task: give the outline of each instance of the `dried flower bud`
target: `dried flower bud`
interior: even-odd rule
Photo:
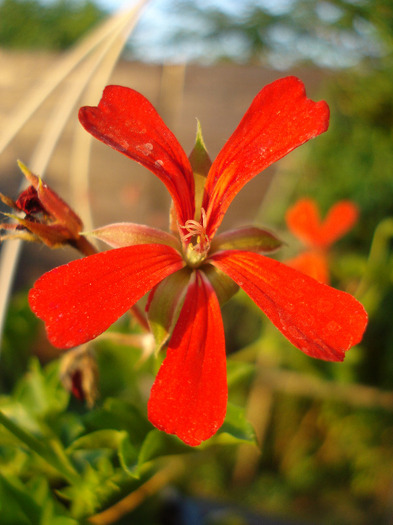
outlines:
[[[78,400],[85,402],[89,408],[93,407],[98,396],[98,368],[94,354],[85,345],[69,351],[62,357],[60,367],[60,378],[63,384],[64,388],[74,395]]]
[[[79,217],[63,199],[38,177],[31,172],[26,166],[19,162],[17,163],[30,184],[19,196],[15,201],[4,195],[0,194],[0,200],[19,214],[4,214],[16,221],[12,223],[6,223],[0,224],[0,228],[8,233],[0,236],[0,240],[19,238],[24,240],[41,242],[53,249],[68,244],[77,248],[86,255],[94,253],[94,248],[87,242],[85,238],[80,236],[84,224]]]

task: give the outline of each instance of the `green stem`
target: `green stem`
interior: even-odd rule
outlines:
[[[381,274],[380,270],[382,266],[386,266],[387,260],[387,255],[389,251],[389,242],[393,237],[393,218],[389,217],[380,222],[377,227],[374,234],[365,271],[356,292],[356,297],[360,298],[366,294],[371,284],[375,281],[375,277]]]

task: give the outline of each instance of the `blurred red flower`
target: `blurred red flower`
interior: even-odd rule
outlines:
[[[259,92],[236,129],[211,165],[200,134],[189,160],[181,146],[145,97],[131,89],[118,86],[107,86],[98,107],[82,107],[79,116],[82,125],[95,137],[151,170],[166,186],[173,200],[170,233],[140,225],[125,223],[106,226],[92,233],[115,249],[78,260],[55,269],[38,279],[30,293],[29,300],[33,311],[45,321],[49,339],[58,348],[70,348],[96,338],[151,289],[146,311],[159,347],[167,344],[167,353],[153,385],[148,405],[149,420],[160,429],[176,435],[189,445],[197,445],[212,436],[222,424],[226,413],[227,395],[225,343],[220,304],[233,295],[240,285],[290,341],[309,356],[340,362],[348,349],[360,341],[367,322],[367,315],[362,306],[350,295],[322,284],[283,264],[260,254],[276,249],[281,244],[274,235],[257,227],[243,228],[215,235],[226,211],[235,196],[246,183],[261,171],[303,143],[325,131],[328,127],[329,111],[325,102],[315,103],[307,98],[303,85],[295,76],[274,81]]]
[[[329,275],[329,250],[331,245],[353,228],[358,218],[358,207],[350,201],[340,201],[331,207],[325,219],[322,222],[316,202],[308,197],[300,200],[287,211],[286,220],[288,228],[307,248],[304,252],[285,262],[290,266],[312,277],[321,282],[328,284],[330,280]]]

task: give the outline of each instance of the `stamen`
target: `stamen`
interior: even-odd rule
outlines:
[[[201,222],[191,219],[186,221],[185,225],[180,227],[188,232],[184,234],[181,232],[180,234],[183,242],[194,237],[194,242],[189,242],[185,249],[186,257],[193,267],[205,259],[210,248],[210,241],[206,231],[206,214],[203,208],[201,210]]]

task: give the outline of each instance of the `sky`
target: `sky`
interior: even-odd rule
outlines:
[[[131,34],[132,54],[133,59],[151,62],[182,62],[194,60],[208,64],[223,56],[228,56],[241,63],[248,55],[247,42],[237,33],[225,34],[213,39],[203,37],[210,29],[197,17],[178,12],[178,5],[183,0],[149,0],[144,8],[136,27]],[[380,50],[366,36],[352,32],[330,33],[327,39],[322,33],[318,38],[296,32],[293,28],[279,24],[268,29],[269,50],[263,57],[270,66],[283,70],[292,67],[302,57],[323,67],[338,68],[355,66],[365,54],[378,56]],[[200,9],[217,8],[225,13],[240,19],[249,6],[261,6],[268,14],[279,15],[287,12],[293,4],[294,0],[197,0],[197,4]],[[340,10],[327,0],[323,0],[315,3],[319,18],[328,23],[341,16]],[[136,5],[138,0],[94,0],[97,5],[110,13]],[[194,35],[190,38],[183,39],[181,45],[172,43],[171,39],[176,32]],[[187,0],[191,5],[196,0]],[[42,0],[49,2],[54,0]]]
[[[213,41],[202,37],[206,28],[200,26],[200,20],[196,17],[186,17],[177,12],[178,0],[150,0],[144,9],[136,27],[132,34],[133,58],[146,61],[159,62],[165,61],[180,62],[196,60],[208,63],[226,54],[241,62],[247,54],[246,43],[239,35],[224,36]],[[339,68],[355,66],[364,54],[377,55],[380,51],[377,45],[373,45],[364,35],[338,33],[328,38],[313,39],[306,35],[295,34],[291,29],[277,25],[269,35],[272,50],[265,56],[269,64],[279,69],[291,68],[301,56],[323,67]],[[268,13],[279,15],[288,11],[294,0],[198,0],[197,4],[200,9],[217,7],[226,14],[241,18],[246,9],[251,6],[260,6]],[[340,17],[341,11],[327,0],[316,3],[319,17],[327,23],[334,22],[335,17]],[[134,5],[137,0],[95,0],[98,5],[111,12]],[[170,40],[176,30],[200,34],[201,38],[190,38],[183,41],[181,46],[171,45]],[[188,0],[191,4],[194,0]]]
[[[235,14],[241,10],[242,1],[236,0],[199,0],[199,5],[217,6],[224,10]],[[95,3],[111,13],[119,9],[136,3],[132,0],[96,0]],[[287,6],[291,4],[291,0],[257,0],[253,3],[257,5],[263,5],[275,12],[280,12],[286,9]],[[163,5],[174,4],[177,2],[173,1],[151,0],[149,11],[160,11]],[[153,7],[153,3],[157,7]]]

